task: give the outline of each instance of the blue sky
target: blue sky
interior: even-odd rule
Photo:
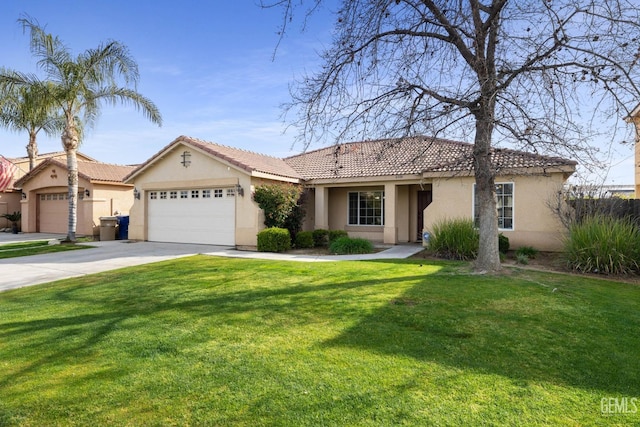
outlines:
[[[254,0],[204,2],[200,1],[120,1],[20,1],[4,1],[0,18],[0,66],[23,71],[36,71],[35,62],[30,53],[28,34],[24,34],[16,20],[25,13],[36,19],[49,32],[60,37],[75,54],[109,40],[118,40],[127,46],[139,65],[140,77],[138,91],[155,102],[163,117],[163,126],[159,129],[132,108],[105,106],[93,130],[89,131],[79,151],[104,162],[133,164],[142,162],[180,135],[187,135],[218,143],[281,157],[301,152],[302,146],[294,146],[295,131],[285,131],[280,105],[290,100],[288,86],[295,77],[318,64],[318,52],[330,39],[332,19],[329,13],[321,12],[310,24],[308,31],[302,32],[299,24],[293,27],[274,54],[278,41],[277,31],[282,19],[281,9],[261,9]],[[27,135],[0,130],[0,154],[9,157],[26,156]],[[40,153],[62,150],[59,137],[48,138],[42,133],[37,137]]]
[[[302,32],[300,21],[293,24],[275,53],[282,16],[281,9],[261,9],[257,0],[215,1],[117,0],[104,1],[67,0],[4,0],[0,17],[0,66],[23,71],[36,71],[35,62],[29,51],[28,37],[16,20],[27,13],[65,42],[75,54],[109,40],[118,40],[127,46],[138,63],[140,74],[139,92],[154,101],[162,113],[164,122],[161,128],[152,124],[132,108],[105,106],[93,130],[88,132],[80,151],[100,161],[123,164],[140,164],[181,134],[279,157],[297,154],[303,147],[295,144],[295,129],[286,130],[280,105],[289,101],[289,84],[306,71],[318,70],[319,65],[318,52],[330,44],[333,19],[328,10],[320,10],[309,22],[306,31]],[[605,179],[608,184],[633,184],[633,148],[615,144],[611,153],[602,155],[612,167],[593,180]],[[27,134],[0,130],[0,154],[9,157],[26,156]],[[50,138],[40,133],[38,142],[41,153],[61,150],[60,137]]]

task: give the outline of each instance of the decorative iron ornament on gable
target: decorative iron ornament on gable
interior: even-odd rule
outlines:
[[[189,151],[184,151],[181,155],[182,159],[181,164],[186,168],[190,166],[191,162],[190,157],[191,159],[191,155]]]

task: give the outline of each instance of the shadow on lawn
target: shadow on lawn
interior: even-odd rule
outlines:
[[[444,276],[432,276],[387,303],[335,338],[323,343],[327,347],[353,347],[384,354],[402,355],[479,373],[500,375],[519,381],[548,382],[552,384],[600,391],[607,396],[640,396],[640,367],[637,363],[638,344],[636,332],[640,327],[637,298],[626,305],[621,301],[624,296],[613,291],[604,296],[598,291],[588,300],[580,289],[577,295],[571,295],[571,290],[565,293],[529,286],[523,281],[513,284],[511,278],[469,276],[469,283],[448,279]]]
[[[249,271],[202,286],[189,284],[191,275],[197,277],[198,273],[177,271],[174,276],[160,273],[161,280],[150,279],[147,283],[130,288],[118,282],[128,282],[120,277],[111,282],[109,273],[68,280],[64,286],[57,287],[50,300],[61,307],[67,304],[83,307],[90,307],[91,313],[45,315],[28,321],[0,322],[0,340],[22,342],[29,350],[23,368],[7,376],[0,375],[0,388],[10,384],[17,378],[44,368],[82,364],[84,359],[91,360],[103,345],[116,332],[129,332],[136,338],[128,338],[126,345],[120,344],[129,357],[144,358],[165,354],[175,355],[212,337],[205,335],[190,334],[188,341],[179,341],[171,330],[174,320],[166,320],[173,313],[184,313],[184,319],[207,319],[212,324],[230,325],[236,322],[249,328],[258,323],[246,321],[247,314],[264,319],[274,314],[290,316],[294,313],[295,323],[304,324],[306,312],[328,309],[327,316],[340,316],[347,312],[359,314],[347,304],[334,304],[335,300],[348,300],[355,289],[361,297],[375,294],[376,281],[368,280],[326,284],[313,284],[314,278],[301,278],[300,283],[286,287],[260,287],[256,289],[238,289],[232,283],[247,281],[257,273]],[[423,276],[406,276],[395,279],[386,279],[379,282],[384,284],[403,283],[408,280],[420,281]],[[127,370],[111,366],[103,371],[100,375],[116,377],[127,374]],[[151,324],[160,330],[147,334]],[[319,303],[317,294],[322,294],[323,303]],[[184,286],[175,286],[174,281],[181,281]],[[34,288],[26,292],[39,293]],[[166,321],[167,327],[161,326]]]
[[[181,341],[175,322],[205,321],[209,324],[229,325],[234,322],[244,328],[255,328],[254,334],[267,333],[281,321],[290,322],[294,328],[313,321],[351,318],[353,326],[334,339],[319,344],[326,347],[355,347],[382,354],[402,355],[466,370],[499,375],[519,380],[547,382],[627,396],[640,396],[640,377],[637,356],[638,317],[629,316],[612,292],[609,302],[601,294],[596,298],[576,297],[506,278],[440,274],[426,275],[407,268],[406,276],[378,278],[356,276],[327,283],[324,266],[313,266],[307,276],[297,264],[290,273],[302,275],[294,282],[253,288],[232,286],[251,280],[258,283],[269,279],[268,263],[243,263],[268,269],[239,271],[228,277],[211,262],[204,263],[200,269],[180,270],[179,263],[172,263],[172,275],[155,267],[136,269],[136,275],[149,274],[148,280],[131,288],[121,272],[111,284],[108,273],[67,282],[51,297],[60,305],[71,303],[91,308],[92,313],[62,314],[26,321],[0,323],[0,339],[25,341],[32,355],[15,376],[22,376],[43,366],[82,363],[83,358],[91,359],[99,347],[123,330],[133,333],[121,350],[134,357],[143,358],[161,353],[174,355],[212,337],[191,329],[189,336]],[[407,291],[388,299],[381,299],[380,293],[400,286]],[[112,376],[126,375],[125,369],[112,366]],[[6,376],[0,382],[0,387],[10,384],[12,377]],[[363,300],[375,301],[363,307],[358,304]],[[145,333],[149,327],[155,328],[154,334]],[[177,287],[173,280],[184,284]]]

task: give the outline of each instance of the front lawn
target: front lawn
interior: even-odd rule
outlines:
[[[63,244],[49,245],[48,240],[39,240],[35,241],[18,242],[14,243],[0,244],[0,259],[19,257],[42,254],[66,251],[70,250],[85,249],[89,247],[85,246],[72,244]]]
[[[386,425],[626,425],[639,423],[640,391],[640,288],[633,285],[556,274],[516,271],[500,277],[472,275],[461,263],[410,261],[307,263],[233,259],[197,256],[0,293],[0,425],[235,425],[253,426]]]

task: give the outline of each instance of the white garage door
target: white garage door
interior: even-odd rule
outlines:
[[[226,189],[197,189],[175,190],[161,190],[148,192],[148,241],[208,244],[235,246],[235,190],[231,188]]]
[[[68,207],[69,205],[67,193],[50,193],[48,194],[39,194],[38,219],[38,231],[44,233],[60,233],[65,234],[68,230]],[[80,204],[78,204],[78,218],[82,218],[80,211]]]

